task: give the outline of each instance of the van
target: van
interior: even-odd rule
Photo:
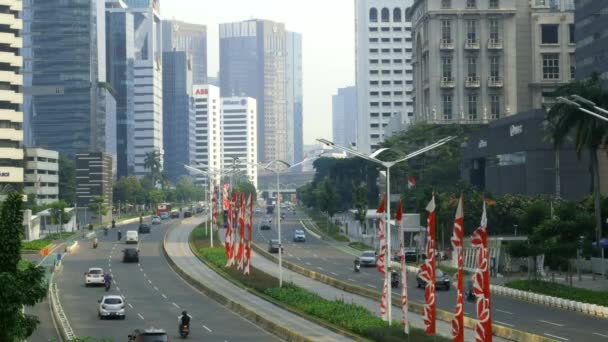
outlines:
[[[138,243],[138,232],[136,231],[127,231],[126,234],[126,243],[129,244],[133,243],[136,244]]]

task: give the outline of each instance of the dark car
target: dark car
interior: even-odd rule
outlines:
[[[449,292],[451,286],[450,282],[450,278],[440,270],[438,268],[436,271],[436,281],[435,283],[436,289],[442,288]],[[425,288],[426,286],[426,282],[422,279],[421,275],[421,271],[419,270],[416,276],[417,283],[417,287],[420,288]]]
[[[198,213],[202,213],[203,212],[203,208],[201,207],[197,207],[196,209],[195,207],[195,211],[198,215]]]
[[[271,224],[272,220],[268,216],[263,219],[261,224],[260,226],[260,230],[270,230],[271,228]]]
[[[180,213],[176,211],[175,212],[171,212],[170,215],[170,216],[173,220],[174,218],[178,218],[180,217]]]
[[[149,225],[145,224],[140,224],[138,229],[138,233],[141,234],[149,234],[151,231],[151,227]]]
[[[184,218],[187,218],[192,217],[192,212],[190,211],[185,211],[183,215]]]
[[[123,250],[123,261],[124,263],[135,262],[139,263],[139,251],[135,248],[127,248]]]
[[[166,342],[170,341],[169,338],[164,330],[151,328],[152,329],[148,329],[142,330],[137,328],[132,334],[128,335],[129,342]]]
[[[281,253],[282,251],[283,253],[284,249],[280,244],[278,239],[273,239],[269,241],[268,253],[277,253],[279,252],[279,248],[281,248]]]
[[[405,261],[409,263],[410,262],[416,262],[419,260],[423,260],[425,259],[425,255],[424,254],[420,254],[418,259],[416,256],[416,251],[414,250],[406,250],[405,253]],[[400,262],[400,255],[394,253],[393,257],[393,261]]]

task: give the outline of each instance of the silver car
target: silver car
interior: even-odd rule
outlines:
[[[100,319],[111,318],[116,318],[125,319],[125,302],[123,296],[113,295],[108,295],[102,297],[98,302],[98,315]]]
[[[359,257],[358,258],[359,261],[361,266],[376,266],[377,261],[376,252],[372,250],[367,250],[369,251],[363,251]]]

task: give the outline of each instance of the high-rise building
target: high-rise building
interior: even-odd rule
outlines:
[[[303,159],[303,84],[302,61],[302,35],[294,32],[286,32],[286,92],[287,114],[287,132],[288,162],[293,164],[298,163]]]
[[[59,157],[59,153],[55,151],[51,151],[38,148],[27,148],[25,151],[26,160],[25,165],[25,176],[24,191],[26,194],[33,195],[38,205],[56,202],[59,200],[59,166],[58,161]]]
[[[21,90],[23,83],[23,77],[21,73],[23,62],[20,51],[23,43],[19,33],[22,27],[21,11],[22,5],[22,0],[8,0],[3,3],[4,10],[3,15],[5,22],[0,28],[0,44],[3,46],[1,56],[2,61],[1,66],[3,86],[0,92],[0,137],[1,142],[0,149],[0,187],[7,184],[15,185],[15,191],[19,189],[24,180],[23,169],[23,163],[24,155],[22,147],[23,139],[23,115],[21,108],[23,101],[23,94]]]
[[[194,84],[207,84],[207,31],[206,26],[182,22],[175,20],[162,20],[162,47],[164,52],[177,51],[184,51],[191,55],[191,59],[193,74],[193,80]]]
[[[195,160],[196,139],[195,138],[196,128],[194,102],[192,95],[192,71],[188,54],[183,51],[163,52],[163,125],[165,156],[165,170],[174,182],[181,176],[187,174],[184,165],[192,165]]]
[[[116,160],[118,177],[124,177],[134,172],[134,112],[135,104],[134,70],[135,56],[134,33],[134,21],[133,14],[128,11],[123,1],[117,0],[111,2],[106,0],[106,41],[107,81],[114,90],[117,104],[116,113],[116,137],[117,153]]]
[[[477,0],[431,1],[416,0],[408,12],[408,20],[412,21],[414,44],[415,90],[416,120],[435,123],[479,124],[517,113],[550,105],[552,92],[560,85],[569,82],[573,77],[574,56],[572,0],[538,0],[532,1],[498,0],[482,1]]]
[[[80,222],[89,222],[92,215],[89,209],[89,215],[86,215],[88,207],[93,201],[93,197],[103,197],[105,206],[109,209],[112,209],[113,198],[113,178],[114,178],[112,157],[109,154],[101,152],[93,152],[91,153],[80,153],[76,154],[76,204],[78,208],[78,214]],[[112,216],[112,210],[108,210],[108,212],[103,219],[107,222]],[[86,219],[82,219],[83,211],[87,217]],[[96,220],[102,221],[97,216]]]
[[[349,147],[356,143],[357,137],[357,87],[347,87],[345,88],[339,88],[337,94],[332,96],[332,118],[333,142],[338,145],[342,146]]]
[[[266,20],[248,20],[248,21],[220,24],[220,80],[222,97],[243,96],[251,97],[257,100],[257,109],[258,161],[283,160],[289,159],[287,145],[288,137],[286,91],[286,33],[284,24],[274,22]]]
[[[384,128],[392,117],[399,113],[408,122],[413,116],[413,80],[411,23],[406,20],[406,8],[412,4],[412,0],[356,0],[356,65],[357,109],[358,120],[357,125],[357,149],[364,153],[369,153],[377,149],[379,143],[384,140]]]
[[[576,44],[576,75],[578,80],[587,77],[596,70],[608,85],[608,25],[605,24],[608,20],[608,1],[602,0],[588,0],[576,2],[575,24],[576,28],[575,38]]]
[[[134,83],[135,92],[134,125],[134,172],[137,177],[146,176],[149,172],[144,166],[146,154],[156,151],[161,155],[161,164],[163,164],[164,152],[163,144],[162,87],[162,57],[160,9],[159,0],[125,0],[129,12],[133,14],[134,20],[134,40],[135,50]]]
[[[107,116],[115,112],[115,108],[104,108],[106,104],[112,104],[113,91],[105,85],[106,75],[105,25],[105,3],[101,1],[57,0],[25,0],[23,8],[24,14],[23,41],[25,97],[24,110],[27,117],[26,129],[28,138],[27,145],[48,148],[73,157],[77,152],[100,151],[115,154],[106,147],[113,145],[111,132],[106,131],[108,126],[105,120],[115,120]]]
[[[244,97],[221,98],[221,125],[222,147],[221,151],[222,157],[222,169],[230,169],[233,164],[237,170],[246,175],[247,179],[257,188],[257,156],[256,143],[257,139],[256,132],[256,116],[257,104],[255,99]]]
[[[197,166],[204,167],[209,167],[211,171],[216,171],[220,169],[222,165],[221,156],[221,146],[222,142],[221,133],[221,114],[220,91],[218,87],[207,85],[194,85],[192,90],[194,98],[196,126],[195,133],[195,162]],[[206,176],[196,175],[196,183],[201,185],[206,184]],[[219,176],[214,179],[219,180]]]

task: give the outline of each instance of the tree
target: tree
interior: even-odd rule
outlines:
[[[76,175],[75,162],[64,155],[60,154],[58,162],[59,172],[59,199],[65,201],[69,206],[73,205],[75,200],[76,186]]]
[[[551,123],[553,139],[556,146],[561,146],[570,135],[574,134],[574,146],[580,159],[583,151],[588,151],[591,164],[591,169],[594,203],[597,250],[601,251],[600,241],[602,237],[601,197],[600,193],[598,151],[600,147],[608,145],[608,124],[594,117],[585,114],[569,104],[557,104],[551,108],[548,114],[548,119]],[[572,82],[557,89],[554,95],[562,96],[579,95],[592,101],[602,108],[608,106],[608,92],[603,88],[599,75],[595,74],[588,79]]]
[[[162,183],[162,173],[161,156],[159,150],[155,150],[150,152],[146,153],[144,161],[144,167],[146,170],[150,170],[150,176],[155,186],[160,180]]]
[[[338,198],[335,187],[329,178],[325,178],[317,190],[318,190],[316,194],[321,210],[326,212],[330,219],[334,216],[337,211],[338,206],[337,202]]]
[[[257,192],[255,187],[254,184],[249,181],[245,180],[245,181],[239,183],[234,186],[235,191],[238,193],[245,193],[247,197],[248,198],[250,194],[255,202],[257,196]]]
[[[0,341],[14,342],[21,341],[32,335],[39,322],[37,317],[25,314],[22,310],[24,305],[33,306],[41,301],[46,295],[46,285],[44,279],[44,269],[30,265],[26,270],[19,270],[17,265],[21,257],[21,240],[23,232],[22,198],[20,194],[12,192],[2,204],[0,215],[0,255],[0,299],[2,303],[0,307]]]
[[[152,205],[154,208],[160,203],[164,202],[165,200],[165,193],[161,190],[154,190],[149,193],[150,201]]]
[[[99,216],[100,224],[102,223],[103,216],[107,214],[108,210],[108,208],[103,197],[99,196],[92,196],[92,201],[89,205],[89,209],[94,213]]]
[[[362,185],[356,188],[353,195],[354,197],[353,199],[354,207],[356,210],[355,218],[360,224],[360,226],[363,230],[364,225],[367,215],[367,197],[366,199],[367,194],[366,187]]]

